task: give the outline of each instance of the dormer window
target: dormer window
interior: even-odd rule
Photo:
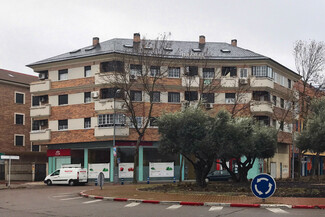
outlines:
[[[192,51],[195,52],[202,52],[202,50],[198,48],[193,48]]]
[[[220,51],[223,53],[229,53],[232,52],[228,49],[221,49]]]

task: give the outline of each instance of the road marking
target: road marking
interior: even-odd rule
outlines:
[[[67,194],[65,195],[56,195],[51,197],[57,198],[71,196],[76,194],[69,194],[71,195]]]
[[[223,207],[219,206],[213,206],[208,210],[211,211],[219,211],[223,209]]]
[[[66,201],[64,200],[69,200],[80,199],[84,197],[72,197],[74,198],[69,198],[61,199],[59,200]]]
[[[139,205],[141,203],[133,202],[131,203],[130,203],[124,206],[127,207],[134,207]]]
[[[100,199],[96,199],[98,200],[94,200],[83,202],[83,204],[87,204],[103,201]]]
[[[284,214],[289,212],[283,210],[279,208],[265,208],[268,210],[274,213],[281,213]]]
[[[177,209],[183,206],[181,205],[173,205],[166,208],[167,209]]]

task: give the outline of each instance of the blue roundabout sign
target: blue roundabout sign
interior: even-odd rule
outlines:
[[[265,199],[272,196],[274,193],[276,189],[276,183],[272,176],[271,176],[267,174],[261,174],[259,175],[258,175],[252,180],[251,185],[251,189],[254,195],[262,199]]]

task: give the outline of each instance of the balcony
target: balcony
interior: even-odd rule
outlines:
[[[95,129],[95,137],[113,137],[114,133],[114,127],[100,127],[96,126]],[[116,126],[115,131],[115,136],[118,137],[125,137],[129,136],[129,127],[127,126]]]
[[[182,77],[182,86],[185,87],[199,87],[200,83],[200,79],[199,76],[184,76],[186,77]]]
[[[226,77],[222,77],[221,80],[221,86],[224,87],[238,87],[238,78]]]
[[[96,101],[95,102],[95,111],[112,110],[112,111],[117,110],[126,110],[127,108],[124,101],[116,100],[115,103],[115,109],[114,106],[114,100],[112,99],[101,99]]]
[[[251,101],[250,104],[250,108],[251,112],[264,112],[273,113],[272,103],[269,101]]]
[[[50,116],[51,112],[51,107],[48,103],[47,105],[43,105],[35,107],[31,107],[30,111],[30,115],[32,118],[35,117],[39,117]]]
[[[251,87],[268,87],[273,89],[274,87],[274,81],[269,78],[265,77],[251,77],[250,83]]]
[[[37,81],[30,84],[30,92],[32,93],[46,91],[50,90],[51,86],[51,84],[50,80],[40,80],[42,81]]]
[[[45,129],[47,130],[34,131],[30,132],[30,140],[31,142],[48,141],[51,139],[51,130],[49,129]]]

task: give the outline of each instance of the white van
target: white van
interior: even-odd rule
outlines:
[[[44,179],[44,183],[48,185],[57,184],[68,184],[71,186],[78,184],[84,184],[88,182],[87,169],[82,168],[78,166],[76,167],[73,165],[64,165],[59,169],[55,171],[49,175]]]

